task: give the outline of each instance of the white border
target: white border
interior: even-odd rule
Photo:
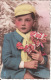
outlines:
[[[0,79],[3,80],[51,80],[51,1],[49,0],[32,0],[33,1],[50,1],[50,79]],[[28,0],[28,1],[32,1],[30,0]],[[22,0],[18,0],[20,1]],[[15,0],[13,0],[13,1],[14,1]],[[24,1],[25,1],[26,0],[24,0]]]

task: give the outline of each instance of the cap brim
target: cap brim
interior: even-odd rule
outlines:
[[[16,16],[27,14],[32,13],[29,11],[19,11],[21,12],[16,12],[15,15]]]

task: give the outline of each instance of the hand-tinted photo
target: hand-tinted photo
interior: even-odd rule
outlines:
[[[50,1],[44,0],[46,1],[40,0],[42,1],[38,0],[37,1],[31,0],[20,0],[22,1],[16,0],[3,0],[1,1],[0,2],[0,7],[1,5],[0,10],[1,10],[0,15],[0,78],[3,79],[50,79]]]

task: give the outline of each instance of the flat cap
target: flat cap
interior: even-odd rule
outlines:
[[[14,11],[15,12],[15,16],[17,16],[21,15],[28,14],[33,12],[35,15],[36,10],[35,10],[34,6],[31,5],[31,4],[23,3],[25,4],[21,4],[16,7]]]

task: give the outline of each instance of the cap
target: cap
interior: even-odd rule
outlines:
[[[24,14],[28,14],[33,12],[35,15],[36,10],[35,10],[34,6],[33,6],[30,4],[25,3],[20,5],[19,5],[16,7],[14,13],[15,11],[15,16],[24,15]]]

